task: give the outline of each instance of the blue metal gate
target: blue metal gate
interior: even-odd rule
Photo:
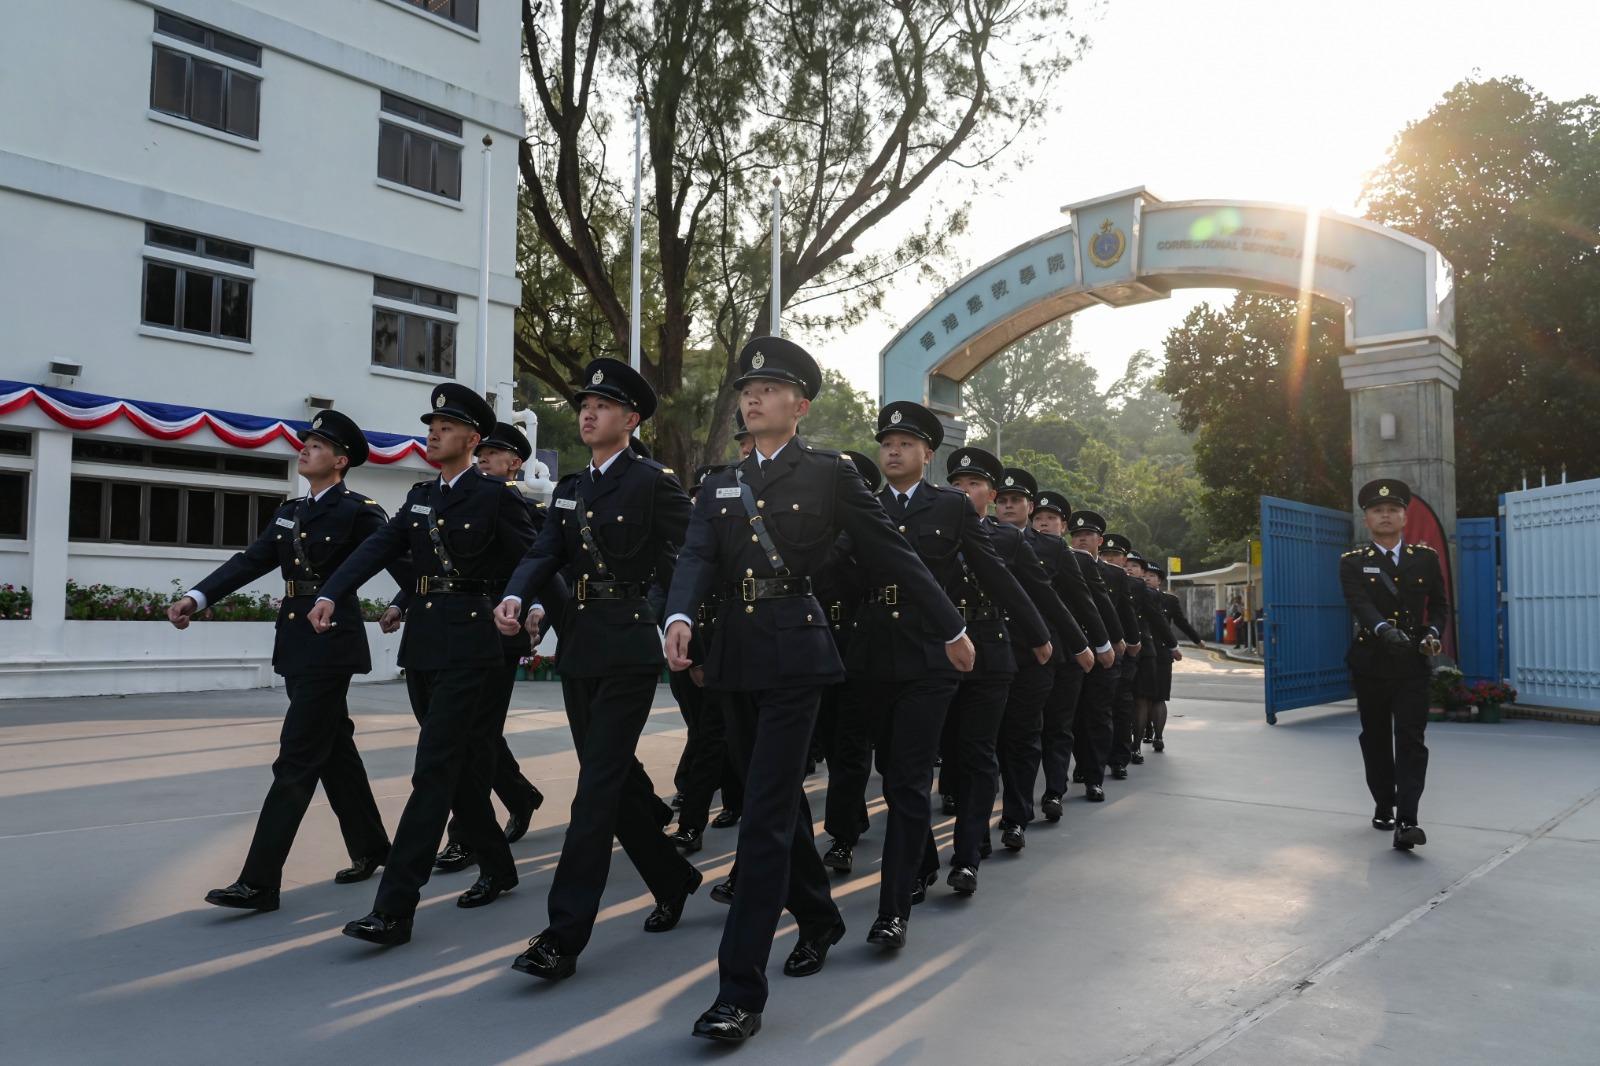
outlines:
[[[1338,578],[1338,559],[1352,544],[1352,521],[1350,513],[1272,497],[1261,497],[1263,607],[1265,611],[1266,719],[1273,725],[1281,711],[1351,698],[1351,680],[1343,658],[1350,641],[1350,622]]]
[[[1501,680],[1500,647],[1500,534],[1498,518],[1460,518],[1457,523],[1457,573],[1456,610],[1458,645],[1458,662],[1467,683]]]
[[[1600,711],[1600,567],[1600,479],[1506,493],[1504,499],[1508,658],[1509,681],[1518,689],[1519,702],[1541,706]]]

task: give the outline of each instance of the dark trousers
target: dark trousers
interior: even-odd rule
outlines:
[[[685,720],[688,733],[674,784],[683,798],[678,815],[678,828],[704,830],[708,824],[710,807],[714,795],[721,788],[724,807],[738,813],[742,804],[742,788],[734,770],[727,738],[721,693],[696,686],[686,671],[671,673],[671,686]]]
[[[262,807],[240,879],[255,888],[280,888],[283,865],[320,779],[352,860],[386,855],[390,845],[353,737],[354,726],[348,714],[347,695],[352,675],[345,673],[320,676],[285,677],[289,706],[281,729],[279,753],[272,766],[273,780]]]
[[[953,761],[955,765],[957,807],[951,867],[978,867],[980,846],[986,837],[999,783],[998,737],[1006,708],[1009,685],[1005,679],[975,679],[961,682],[950,705],[947,722],[955,722],[956,740]],[[951,770],[951,756],[946,756],[945,770]]]
[[[819,706],[820,688],[793,687],[726,694],[731,742],[745,783],[744,810],[740,824],[736,864],[738,883],[719,947],[720,988],[717,998],[749,1010],[763,1010],[769,993],[765,972],[780,915],[785,908],[796,918],[802,936],[816,935],[842,920],[832,900],[827,875],[816,850],[811,811],[804,793],[805,764]]]
[[[455,813],[459,840],[473,852],[483,876],[513,877],[515,865],[501,828],[496,823],[489,796],[495,753],[494,742],[503,720],[484,693],[491,668],[479,665],[441,670],[406,670],[406,684],[412,708],[421,725],[412,778],[412,791],[403,811],[373,908],[390,916],[413,916],[451,812]]]
[[[1034,814],[1033,791],[1042,759],[1042,730],[1045,704],[1057,679],[1054,666],[1036,664],[1029,655],[1028,661],[1019,661],[1018,670],[1009,687],[1001,721],[999,741],[999,761],[1003,795],[1002,818],[1009,823],[1024,826],[1031,822]]]
[[[1074,750],[1078,701],[1087,676],[1074,659],[1058,657],[1050,663],[1053,676],[1051,688],[1045,700],[1041,738],[1045,794],[1062,796],[1068,793],[1070,766]],[[1033,810],[1030,795],[1027,811],[1031,820]]]
[[[1112,704],[1112,734],[1107,761],[1112,767],[1125,768],[1130,761],[1132,753],[1139,750],[1134,734],[1136,713],[1135,708],[1135,687],[1139,661],[1138,657],[1124,654],[1113,666],[1117,677],[1115,693]]]
[[[835,705],[831,734],[827,748],[828,789],[826,794],[824,829],[833,839],[853,845],[858,841],[868,821],[865,799],[872,766],[874,723],[870,692],[872,683],[852,680],[832,687],[831,694],[824,694],[824,701],[831,699]]]
[[[879,914],[909,918],[912,890],[917,880],[938,868],[936,852],[931,852],[931,808],[929,794],[933,780],[934,762],[947,713],[958,688],[957,678],[925,677],[909,682],[874,683],[862,689],[873,710],[874,736],[888,814],[882,855]]]
[[[578,955],[589,941],[608,876],[614,836],[658,901],[677,895],[694,871],[663,833],[658,813],[660,801],[636,756],[637,743],[650,712],[657,682],[654,674],[623,674],[597,678],[562,677],[564,703],[579,762],[579,774],[568,827],[548,898],[549,928],[564,955]]]
[[[1086,784],[1102,785],[1111,744],[1112,704],[1118,681],[1118,666],[1103,667],[1098,664],[1085,677],[1080,688],[1074,719],[1074,755]]]
[[[490,783],[492,792],[510,814],[532,812],[538,791],[523,774],[504,737],[504,727],[515,683],[516,664],[512,663],[486,671],[483,696],[494,711],[495,753]],[[447,838],[452,844],[459,841],[456,821],[453,817],[447,827]]]
[[[1374,678],[1358,676],[1354,680],[1361,730],[1359,739],[1369,790],[1377,807],[1394,807],[1397,821],[1414,825],[1418,819],[1418,807],[1424,788],[1429,753],[1424,741],[1429,699],[1429,679],[1425,676],[1402,678]]]

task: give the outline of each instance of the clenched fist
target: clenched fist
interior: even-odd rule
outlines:
[[[168,620],[175,628],[182,630],[187,628],[198,607],[197,601],[186,595],[169,606],[167,613]]]

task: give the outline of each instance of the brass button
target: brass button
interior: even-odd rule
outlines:
[[[289,612],[287,616],[288,620],[294,620],[296,616],[294,612]]]
[[[443,527],[445,524],[444,520],[440,519],[436,521],[438,526]]]
[[[757,504],[758,508],[762,508],[766,505],[764,500],[757,500]]]
[[[796,511],[800,510],[799,503],[792,504],[792,510]]]
[[[723,515],[727,515],[727,509],[728,508],[724,507],[720,510]]]
[[[325,541],[331,541],[331,535],[327,536],[324,537]]]
[[[907,527],[904,525],[900,525],[898,528],[899,532],[903,533],[907,532]]]
[[[897,610],[892,613],[892,619],[900,619],[900,614]]]
[[[470,613],[470,617],[474,618],[477,617],[478,613],[479,612],[473,611],[471,612]]]
[[[463,529],[470,529],[470,522],[468,522],[463,524]]]
[[[586,604],[580,603],[577,609],[581,611],[581,610],[585,609],[585,605]]]
[[[746,605],[745,610],[746,614],[750,614],[754,612],[754,608],[753,605]]]
[[[813,621],[813,617],[810,613],[806,616],[806,620],[808,623]]]
[[[430,610],[433,605],[431,601],[425,603],[425,607],[430,608]]]
[[[942,535],[942,530],[938,529],[935,530],[936,535]]]
[[[282,534],[278,534],[276,538],[276,539],[281,540],[282,538]]]
[[[305,532],[301,532],[299,535],[301,539],[304,539],[307,535]]]
[[[414,520],[412,523],[413,528],[417,527],[420,524]]]
[[[637,621],[640,617],[638,613],[634,613],[633,618]]]
[[[333,621],[329,623],[332,626],[337,626],[338,622],[337,621]]]
[[[298,565],[303,565],[302,560],[298,558],[294,560],[295,565],[300,566]]]
[[[751,542],[759,542],[759,537],[753,534],[751,537]]]
[[[586,517],[593,517],[593,512],[591,511],[585,511]]]
[[[747,567],[746,572],[746,576],[753,576],[753,569]]]
[[[624,517],[620,514],[616,516],[616,519],[619,523],[624,521]]]

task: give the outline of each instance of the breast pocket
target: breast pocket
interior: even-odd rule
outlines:
[[[494,533],[492,520],[477,516],[449,516],[441,520],[445,523],[439,530],[448,551],[459,560],[476,558],[487,550]]]
[[[645,533],[646,512],[641,507],[623,507],[602,513],[597,511],[588,519],[597,544],[607,560],[626,558],[637,553]]]
[[[913,530],[913,541],[916,552],[925,560],[936,562],[949,560],[955,555],[959,547],[959,538],[957,529],[934,526]]]
[[[797,549],[811,548],[830,537],[831,531],[827,517],[818,503],[810,500],[789,500],[765,505],[760,509],[775,537]]]

